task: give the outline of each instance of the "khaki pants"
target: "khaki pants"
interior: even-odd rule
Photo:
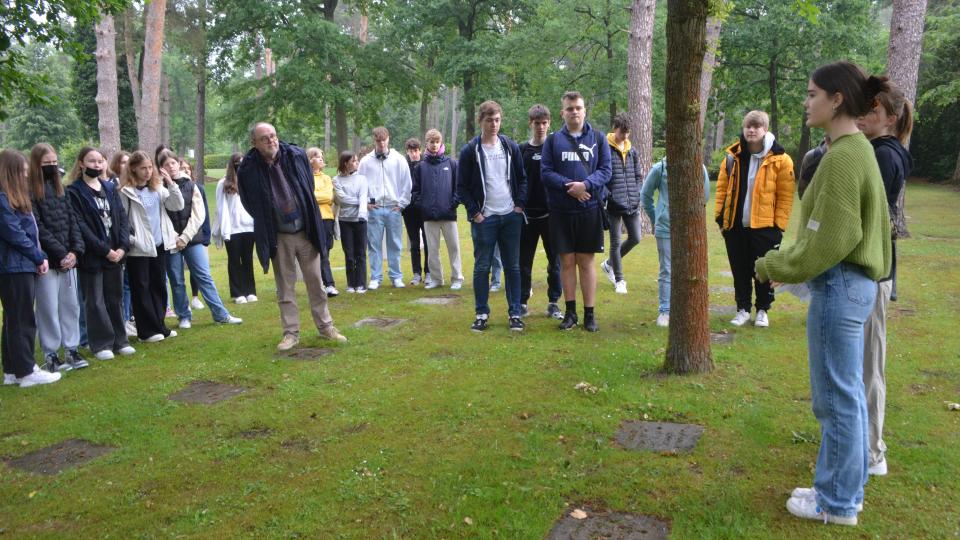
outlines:
[[[431,280],[442,285],[444,280],[443,268],[440,259],[440,237],[442,233],[449,256],[452,274],[452,280],[462,282],[464,278],[462,272],[457,223],[456,221],[424,221],[424,229],[427,245],[427,252],[429,257],[428,264],[430,271]]]
[[[321,277],[321,255],[310,242],[303,231],[295,234],[277,234],[277,253],[273,260],[274,272],[283,334],[299,337],[299,312],[296,301],[297,268],[301,269],[309,300],[313,319],[316,326],[321,331],[333,324],[327,305],[327,297]]]
[[[885,380],[886,339],[886,312],[892,288],[892,281],[878,282],[878,291],[873,310],[864,325],[864,355],[863,374],[869,422],[869,465],[875,465],[885,459],[886,446],[882,439],[885,408],[886,385]]]

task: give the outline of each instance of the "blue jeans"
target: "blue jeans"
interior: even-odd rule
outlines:
[[[807,324],[812,409],[821,427],[821,443],[817,460],[814,482],[819,506],[831,515],[856,516],[855,504],[863,501],[863,489],[868,477],[868,417],[863,379],[863,340],[864,324],[873,308],[878,285],[865,275],[860,267],[847,263],[840,263],[808,282],[811,293]]]
[[[658,236],[656,240],[659,264],[658,285],[658,297],[659,301],[658,312],[662,314],[670,312],[671,276],[671,241],[670,237],[662,238]]]
[[[501,286],[501,275],[503,270],[503,266],[499,246],[495,246],[491,268],[491,273],[490,286]]]
[[[200,292],[207,304],[215,321],[222,322],[229,318],[230,314],[224,306],[211,276],[206,248],[201,244],[186,247],[183,251],[173,252],[168,252],[166,258],[167,274],[172,292],[174,309],[179,320],[192,320],[192,315],[189,306],[184,274],[184,263],[188,267],[191,273],[197,280],[200,286]]]
[[[124,269],[123,276],[123,291],[122,310],[124,321],[130,321],[132,314],[132,304],[129,280],[129,275],[125,267]]]
[[[377,208],[369,211],[367,223],[367,248],[370,267],[370,280],[380,282],[383,278],[383,255],[382,250],[384,234],[386,234],[387,253],[390,279],[395,280],[403,277],[400,265],[402,246],[403,223],[401,212],[388,208]]]
[[[509,317],[519,317],[521,312],[520,303],[520,284],[519,249],[521,229],[523,222],[523,214],[512,212],[510,214],[499,216],[494,215],[487,217],[480,223],[471,222],[471,235],[473,240],[475,262],[473,278],[473,284],[475,296],[475,309],[477,314],[489,314],[489,276],[494,257],[494,253],[498,246],[502,257]]]

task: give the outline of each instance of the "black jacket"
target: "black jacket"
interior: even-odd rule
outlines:
[[[478,213],[482,212],[485,203],[484,164],[482,147],[479,134],[462,147],[458,161],[457,182],[458,199],[465,205],[470,221]],[[510,177],[509,182],[515,208],[525,208],[527,197],[527,181],[522,158],[518,144],[506,136],[497,135],[508,161]]]
[[[67,195],[78,222],[80,230],[85,246],[84,254],[78,259],[78,267],[81,271],[96,272],[103,268],[120,264],[108,261],[106,257],[110,249],[123,249],[125,253],[129,248],[129,224],[115,185],[108,181],[101,180],[101,189],[110,206],[110,215],[112,223],[109,235],[105,229],[94,199],[96,193],[79,178],[68,186]]]
[[[238,189],[242,205],[254,219],[254,231],[257,254],[265,274],[269,270],[270,259],[276,255],[277,247],[277,233],[274,221],[274,204],[271,189],[267,162],[254,147],[245,156],[237,172],[238,178]],[[286,180],[290,183],[292,192],[297,201],[304,223],[305,233],[308,239],[321,254],[326,252],[325,236],[322,232],[319,210],[314,198],[314,183],[312,170],[305,152],[296,145],[280,142],[277,158]]]
[[[883,181],[888,204],[894,238],[905,237],[906,227],[904,218],[897,205],[898,198],[905,186],[905,182],[911,171],[913,165],[911,156],[896,137],[889,136],[875,138],[871,140]]]
[[[43,200],[32,200],[33,212],[36,219],[39,234],[40,246],[49,262],[51,269],[59,269],[61,260],[71,251],[79,258],[84,252],[85,245],[80,230],[77,218],[65,193],[61,196],[57,196],[53,186],[50,182],[44,182],[44,190],[45,194]]]
[[[609,213],[630,215],[636,213],[640,206],[640,192],[643,180],[643,173],[636,150],[631,147],[627,154],[626,161],[618,149],[610,145],[612,177],[606,187],[609,192],[607,203],[607,209]]]
[[[459,199],[457,193],[457,162],[445,155],[441,157],[426,157],[418,163],[414,169],[412,179],[411,206],[418,208],[423,221],[455,221],[457,217],[456,210],[459,204]]]
[[[534,146],[527,142],[520,144],[520,148],[528,185],[526,205],[524,209],[527,216],[531,218],[540,218],[546,216],[549,212],[547,204],[546,193],[540,174],[540,167],[543,145]]]

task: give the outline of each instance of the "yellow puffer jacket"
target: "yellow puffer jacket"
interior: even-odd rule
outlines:
[[[783,232],[787,227],[794,199],[795,184],[794,169],[792,159],[776,141],[759,166],[754,183],[750,210],[750,228],[758,228],[776,227]],[[741,176],[739,156],[742,142],[738,141],[726,149],[726,157],[721,163],[718,178],[715,202],[715,220],[722,230],[732,230],[736,213],[740,186],[747,181],[746,172]],[[727,167],[732,155],[732,164],[728,175]]]

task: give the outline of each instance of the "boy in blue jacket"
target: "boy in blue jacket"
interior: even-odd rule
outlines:
[[[577,273],[579,269],[581,291],[584,304],[584,328],[592,333],[598,331],[594,310],[596,285],[595,254],[604,252],[604,194],[612,173],[610,150],[604,134],[593,129],[587,121],[584,100],[579,92],[569,91],[564,94],[561,101],[562,116],[565,123],[560,131],[552,133],[545,141],[541,159],[541,177],[547,192],[547,202],[550,212],[549,224],[551,244],[560,257],[562,286],[565,298],[566,310],[559,329],[568,330],[578,325],[576,307]]]

